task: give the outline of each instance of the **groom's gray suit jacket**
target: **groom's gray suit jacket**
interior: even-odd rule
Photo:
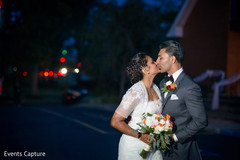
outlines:
[[[177,84],[177,88],[173,93],[168,93],[165,99],[162,92],[163,106],[163,114],[169,114],[172,118],[174,125],[175,133],[178,139],[178,143],[172,146],[168,153],[163,154],[163,160],[196,160],[201,159],[201,157],[195,137],[195,136],[199,131],[207,126],[208,122],[206,113],[203,101],[200,87],[183,71],[179,76],[175,82]],[[162,88],[166,80],[163,79],[160,84],[160,88]]]

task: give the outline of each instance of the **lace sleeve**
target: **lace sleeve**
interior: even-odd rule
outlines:
[[[123,97],[121,102],[119,106],[118,107],[115,112],[124,117],[127,118],[134,109],[139,103],[141,100],[142,95],[143,97],[143,92],[140,88],[134,87],[133,87],[129,89]]]

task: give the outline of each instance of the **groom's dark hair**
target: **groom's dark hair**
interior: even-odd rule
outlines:
[[[184,56],[184,49],[182,45],[178,42],[176,41],[171,40],[163,42],[160,45],[160,50],[164,48],[166,48],[166,53],[170,54],[168,55],[171,56],[175,56],[178,62],[182,64]]]

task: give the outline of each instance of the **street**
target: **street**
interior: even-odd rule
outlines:
[[[38,105],[26,105],[21,107],[17,107],[7,104],[9,105],[1,105],[0,110],[0,118],[1,116],[0,126],[1,130],[0,135],[1,152],[0,159],[43,159],[52,160],[56,159],[61,160],[91,160],[95,159],[102,160],[117,160],[118,142],[121,134],[110,126],[110,120],[113,112],[99,109],[97,108],[89,108],[76,106],[54,105],[46,105],[42,106]],[[215,160],[236,159],[240,142],[239,138],[222,135],[207,131],[202,131],[197,137],[203,160]]]

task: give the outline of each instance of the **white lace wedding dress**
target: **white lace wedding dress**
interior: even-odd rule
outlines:
[[[148,101],[148,96],[147,91],[142,81],[138,81],[140,82],[135,83],[126,93],[123,97],[121,102],[117,109],[116,108],[116,112],[126,118],[131,115],[131,119],[128,124],[131,128],[136,129],[137,129],[138,125],[136,124],[141,121],[142,114],[147,112],[152,114],[155,113],[161,113],[162,111],[162,102],[159,88],[154,84],[153,87],[156,92],[158,95],[159,99],[154,101]],[[118,156],[118,160],[144,160],[139,154],[142,150],[144,148],[145,144],[144,142],[134,137],[123,134],[120,139],[119,146]],[[158,150],[157,150],[148,155],[147,160],[162,160],[162,156],[160,151]]]

